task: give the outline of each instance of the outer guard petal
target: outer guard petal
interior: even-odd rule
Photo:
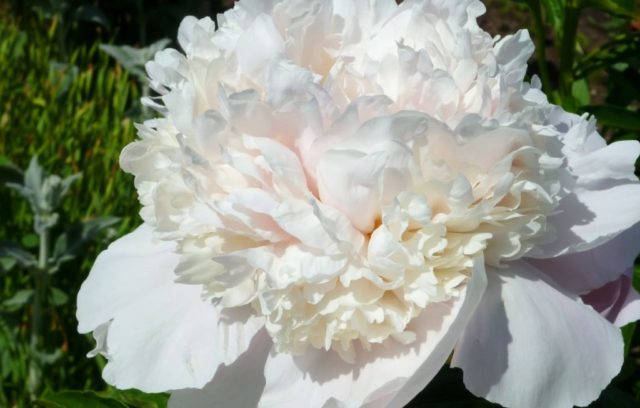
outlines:
[[[255,335],[248,350],[237,359],[234,363],[227,366],[221,366],[212,380],[202,389],[186,389],[173,392],[169,401],[169,408],[209,408],[218,406],[228,408],[245,408],[256,407],[264,389],[265,381],[263,373],[265,362],[272,345],[271,339],[264,329]]]
[[[617,279],[633,266],[635,260],[640,250],[640,223],[605,243],[587,251],[560,256],[554,258],[530,260],[531,264],[550,277],[564,289],[575,294],[581,294],[591,291]]]
[[[551,216],[548,220],[555,230],[556,238],[553,242],[543,245],[529,255],[538,258],[550,258],[559,255],[583,251],[597,247],[640,222],[640,183],[611,182],[610,187],[590,190],[580,189],[562,199],[555,215]]]
[[[455,350],[452,365],[463,369],[465,386],[474,394],[506,406],[524,408],[585,406],[594,400],[620,370],[623,360],[623,341],[619,330],[578,298],[557,288],[554,283],[533,267],[523,261],[512,264],[510,270],[490,271],[487,291]]]
[[[111,244],[97,259],[89,276],[82,286],[78,295],[77,315],[80,333],[93,331],[99,342],[97,351],[105,355],[109,360],[103,374],[104,380],[119,388],[136,388],[148,392],[157,392],[190,387],[202,387],[211,379],[220,363],[232,361],[246,349],[250,339],[259,328],[261,323],[249,318],[243,320],[227,316],[222,320],[218,309],[209,301],[203,300],[200,295],[201,289],[197,286],[176,283],[173,271],[179,258],[173,251],[176,244],[154,240],[150,227],[143,225],[135,231]],[[225,347],[226,343],[233,343],[234,347]]]

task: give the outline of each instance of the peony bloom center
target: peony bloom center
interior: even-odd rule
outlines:
[[[286,1],[272,6],[242,3],[221,18],[218,31],[210,20],[184,19],[179,38],[186,56],[172,49],[160,53],[147,66],[163,104],[147,101],[166,116],[140,126],[141,140],[126,147],[121,158],[122,168],[135,175],[145,218],[160,239],[177,241],[180,260],[177,270],[178,281],[203,286],[203,295],[227,308],[249,305],[261,317],[278,350],[302,354],[308,346],[336,350],[346,361],[354,358],[354,347],[392,341],[411,343],[415,337],[410,322],[431,304],[456,298],[478,264],[498,266],[526,255],[542,236],[550,237],[545,218],[553,211],[571,179],[561,158],[559,141],[531,125],[529,119],[513,115],[536,90],[520,89],[528,50],[514,56],[506,41],[494,42],[474,21],[484,9],[473,1],[466,7],[429,8],[427,3],[408,2],[402,6],[347,8],[343,2]],[[528,43],[528,37],[521,33],[507,41]]]
[[[366,348],[389,339],[409,344],[415,338],[410,322],[433,302],[445,302],[458,295],[478,261],[497,266],[525,255],[546,231],[546,216],[552,212],[563,192],[564,162],[548,155],[550,140],[525,127],[474,126],[474,132],[454,131],[442,122],[418,112],[384,113],[386,98],[364,98],[355,102],[327,128],[319,129],[303,121],[297,129],[254,135],[247,130],[244,117],[227,119],[207,112],[198,118],[203,126],[185,135],[161,119],[142,126],[143,140],[130,145],[122,155],[122,167],[137,176],[136,180],[145,208],[142,213],[161,238],[178,240],[181,260],[176,271],[180,281],[203,286],[204,295],[229,308],[250,304],[264,319],[278,349],[300,354],[309,346],[337,350],[346,361],[352,359],[356,343]],[[239,100],[220,101],[246,113],[262,107],[269,122],[267,129],[278,129],[286,112],[271,110],[256,97],[230,96]],[[375,108],[376,116],[367,111]]]

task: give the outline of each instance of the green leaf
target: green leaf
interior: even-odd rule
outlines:
[[[138,390],[133,389],[127,390],[118,390],[112,388],[104,394],[107,396],[113,398],[125,403],[129,406],[135,408],[164,408],[167,406],[168,398],[168,394],[148,394]]]
[[[586,106],[591,103],[591,99],[589,83],[586,79],[576,80],[572,85],[572,96],[577,104],[577,106]]]
[[[103,231],[119,222],[119,218],[113,217],[98,217],[91,220],[81,222],[70,227],[64,234],[59,236],[56,240],[52,256],[52,262],[53,266],[51,272],[56,272],[61,264],[73,259],[90,243],[97,239]]]
[[[37,234],[31,233],[24,236],[21,241],[22,245],[26,248],[31,249],[37,248],[39,245],[39,238]]]
[[[25,188],[34,192],[39,191],[43,182],[43,168],[39,165],[37,156],[33,156],[27,169],[24,175],[24,182],[23,184]]]
[[[34,203],[37,203],[37,198],[35,192],[21,183],[7,182],[5,186],[17,192],[21,196],[28,201],[32,208],[33,208]]]
[[[9,257],[0,256],[0,270],[3,272],[8,272],[12,270],[18,262],[14,259],[15,258]]]
[[[95,6],[90,4],[81,5],[77,10],[76,8],[75,17],[77,20],[95,23],[101,26],[108,31],[112,30],[111,29],[111,25],[107,17],[102,10]]]
[[[19,264],[23,267],[28,268],[36,265],[37,263],[36,257],[18,245],[12,242],[4,241],[0,241],[0,257],[9,257],[15,260]]]
[[[132,74],[138,77],[139,80],[146,81],[146,72],[144,68],[145,63],[154,57],[156,52],[161,50],[167,46],[170,42],[168,39],[161,39],[144,48],[136,48],[129,46],[117,46],[105,44],[100,45],[101,50],[116,59],[119,64]]]
[[[21,169],[14,165],[10,160],[3,156],[0,156],[0,185],[3,185],[7,183],[19,184],[23,179],[24,175]]]
[[[635,332],[636,326],[636,322],[632,322],[622,327],[621,329],[623,337],[625,349],[624,348],[625,352],[624,354],[626,357],[629,353],[630,348],[632,339]]]
[[[50,288],[49,297],[49,302],[54,306],[60,306],[67,303],[69,299],[68,295],[63,291],[57,288],[53,287]]]
[[[114,399],[102,397],[94,392],[88,391],[60,391],[62,392],[48,393],[42,398],[35,403],[36,407],[51,408],[127,408],[126,405]]]
[[[635,7],[634,0],[582,0],[582,6],[589,6],[594,7],[601,10],[613,15],[619,15],[625,17],[634,17]]]
[[[42,209],[50,212],[58,208],[61,204],[64,197],[68,192],[72,184],[81,177],[81,174],[75,174],[63,179],[56,175],[53,175],[46,178],[43,183],[39,195],[43,198],[43,202],[41,205]]]
[[[564,18],[565,14],[564,11],[566,4],[566,0],[541,0],[544,9],[547,22],[551,25],[553,29],[556,34],[562,33],[564,24]],[[537,1],[539,0],[532,0]]]
[[[23,289],[18,291],[10,298],[4,301],[2,304],[3,309],[10,311],[14,311],[19,309],[29,303],[33,294],[33,289]]]
[[[588,407],[593,408],[607,408],[611,407],[622,408],[637,408],[638,402],[633,396],[622,391],[611,385],[605,389],[597,400]]]
[[[79,69],[77,66],[70,64],[51,61],[49,64],[49,77],[51,82],[56,84],[56,99],[61,99],[69,90],[77,79],[79,73]]]
[[[586,106],[583,110],[592,114],[596,117],[599,123],[614,128],[636,131],[640,131],[640,114],[620,107],[609,105],[605,105],[601,106]]]

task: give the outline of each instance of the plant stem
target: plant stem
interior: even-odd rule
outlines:
[[[29,367],[28,386],[30,397],[32,401],[37,398],[42,378],[41,347],[43,312],[43,306],[47,292],[48,268],[49,231],[46,229],[38,235],[40,239],[39,246],[39,255],[37,268],[33,269],[33,274],[35,286],[33,295],[30,344],[31,357]]]
[[[536,0],[528,0],[529,6],[533,13],[535,26],[535,40],[536,46],[537,62],[543,86],[543,91],[550,93],[552,88],[546,55],[545,32],[545,26],[543,22],[542,11],[540,1]]]
[[[578,25],[580,14],[580,9],[577,0],[569,0],[565,8],[565,18],[561,45],[560,48],[560,82],[559,87],[563,104],[567,109],[572,109],[574,104],[571,95],[571,91],[573,83],[573,68],[575,60],[576,50],[576,44]]]

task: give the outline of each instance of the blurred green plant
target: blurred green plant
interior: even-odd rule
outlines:
[[[25,24],[27,31],[0,16],[0,204],[0,238],[3,242],[0,251],[0,407],[32,406],[33,399],[54,389],[77,388],[104,389],[99,373],[104,360],[87,360],[85,354],[92,346],[92,338],[77,335],[74,297],[98,251],[116,235],[131,229],[137,221],[138,204],[132,182],[117,168],[120,149],[135,138],[134,122],[141,116],[138,106],[139,86],[120,66],[115,66],[99,48],[99,43],[73,48],[67,59],[59,52],[54,25]],[[112,216],[117,216],[122,220],[117,231],[93,241],[97,233],[114,224]],[[25,173],[21,168],[37,155],[44,168],[64,176],[45,176],[39,164],[34,159]],[[81,179],[73,175],[80,172],[84,173]]]
[[[545,90],[554,102],[560,104],[570,111],[588,112],[596,115],[603,126],[616,130],[637,132],[640,128],[637,103],[640,92],[640,31],[632,27],[640,20],[638,0],[524,0],[531,10],[534,24],[533,29],[536,46],[538,70]],[[590,43],[590,39],[580,34],[580,22],[585,19],[585,11],[595,11],[604,15],[610,30],[610,36],[603,45],[595,48]],[[609,83],[606,104],[597,107],[592,105],[590,90],[597,81]],[[557,78],[552,78],[548,56],[552,48],[558,56]],[[553,47],[547,46],[547,32],[552,34]],[[618,98],[621,94],[628,98]],[[626,88],[619,87],[622,82]]]
[[[138,81],[142,88],[142,98],[149,98],[151,91],[149,82],[145,68],[145,64],[152,59],[157,52],[167,47],[170,43],[170,39],[161,39],[146,47],[140,48],[135,48],[127,45],[121,46],[106,44],[100,45],[100,49],[115,59],[127,72],[135,77]],[[143,104],[142,109],[145,118],[148,114],[148,107]]]
[[[59,211],[63,200],[74,182],[80,178],[79,173],[64,178],[54,175],[46,175],[34,156],[20,182],[7,182],[6,186],[15,191],[29,204],[33,218],[33,230],[38,238],[37,255],[16,241],[0,241],[0,257],[4,258],[4,269],[9,272],[15,267],[21,268],[32,276],[30,287],[16,291],[14,295],[0,303],[0,312],[20,312],[22,308],[29,306],[29,337],[28,372],[26,387],[31,401],[35,401],[40,393],[44,365],[55,363],[61,356],[60,348],[49,351],[44,337],[43,324],[49,314],[46,310],[67,304],[69,297],[64,291],[52,285],[51,277],[58,272],[64,264],[78,257],[83,249],[103,232],[119,220],[114,217],[100,217],[66,226],[63,232],[56,237],[53,229],[58,225],[60,217]],[[16,167],[5,164],[0,169],[8,169],[11,174],[15,174]]]
[[[10,24],[0,25],[0,72],[4,73],[0,86],[0,156],[10,157],[13,162],[26,164],[32,156],[38,155],[45,166],[55,172],[82,172],[86,175],[80,181],[74,200],[70,200],[67,209],[71,219],[82,219],[98,214],[115,214],[125,216],[123,230],[130,226],[138,207],[133,186],[117,166],[120,149],[135,138],[134,122],[139,118],[138,100],[140,96],[139,87],[122,68],[111,64],[107,55],[99,51],[99,44],[75,49],[67,62],[55,59],[55,44],[50,41],[51,32],[41,35],[36,32],[27,33]],[[1,210],[5,220],[0,226],[0,232],[4,235],[27,229],[30,221],[26,205],[11,204]],[[0,198],[4,202],[10,201],[7,192],[0,192]]]

